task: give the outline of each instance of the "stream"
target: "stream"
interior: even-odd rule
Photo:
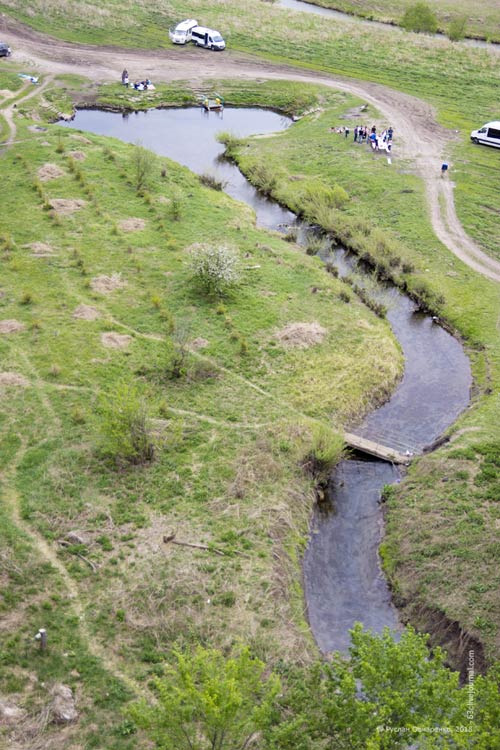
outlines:
[[[324,652],[335,650],[346,651],[350,641],[349,630],[357,620],[377,633],[387,626],[397,631],[399,627],[397,611],[392,604],[390,591],[381,569],[378,549],[383,535],[383,517],[380,499],[384,485],[400,481],[400,471],[390,463],[353,456],[339,464],[330,478],[326,502],[314,511],[310,537],[303,563],[305,597],[310,625],[319,648]],[[414,303],[394,287],[376,282],[362,267],[354,256],[325,239],[320,256],[334,262],[341,276],[350,274],[387,308],[387,317],[404,353],[405,369],[403,378],[389,400],[350,430],[403,452],[418,453],[442,434],[468,405],[472,381],[469,362],[459,342],[426,315],[419,313]],[[143,145],[188,167],[198,174],[209,172],[227,181],[226,192],[234,198],[245,202],[255,210],[259,227],[276,230],[297,221],[293,214],[257,192],[248,182],[236,166],[223,159],[224,147],[215,140],[219,131],[230,131],[239,136],[268,133],[285,129],[292,124],[289,119],[273,112],[256,108],[226,108],[223,113],[205,113],[200,107],[121,114],[92,110],[79,110],[72,122],[60,125]],[[306,226],[300,226],[300,236],[314,230]]]
[[[277,5],[285,9],[317,15],[342,21],[347,21],[360,24],[372,28],[388,29],[400,34],[408,34],[413,32],[407,32],[401,27],[391,23],[368,19],[341,11],[314,4],[305,0],[277,0]],[[495,42],[489,42],[483,39],[466,38],[454,43],[460,45],[483,48],[495,52],[500,52],[500,44]],[[444,33],[424,34],[439,39],[446,39],[448,38]],[[416,36],[422,36],[421,33]]]

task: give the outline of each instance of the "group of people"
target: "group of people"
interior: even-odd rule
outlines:
[[[353,130],[353,141],[359,143],[369,143],[374,151],[385,151],[390,153],[392,148],[393,131],[392,127],[385,129],[378,135],[376,125],[372,126],[371,131],[369,131],[367,126],[356,125]],[[349,127],[344,126],[340,127],[333,127],[329,129],[335,133],[343,134],[346,139],[351,132]]]
[[[132,87],[136,90],[140,91],[149,90],[154,90],[155,88],[149,78],[142,81],[137,81],[132,84]],[[121,80],[123,85],[129,88],[130,84],[128,70],[124,69],[121,76]]]

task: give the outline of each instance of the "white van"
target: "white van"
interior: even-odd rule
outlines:
[[[191,41],[191,30],[199,25],[196,19],[188,19],[178,24],[176,27],[169,29],[169,36],[171,41],[176,44],[184,44]]]
[[[195,43],[196,45],[214,50],[225,50],[225,42],[219,32],[205,27],[197,26],[191,30],[191,41]]]
[[[484,125],[482,128],[472,131],[470,137],[473,142],[477,144],[481,143],[482,144],[489,145],[500,148],[500,121],[494,121]]]

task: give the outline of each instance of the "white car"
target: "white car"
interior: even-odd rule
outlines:
[[[191,40],[191,33],[192,29],[198,26],[198,22],[194,19],[188,19],[181,22],[176,26],[169,30],[169,36],[171,41],[175,44],[184,44]]]
[[[493,121],[488,123],[487,123],[480,129],[472,131],[470,137],[473,143],[489,145],[500,148],[500,121]]]

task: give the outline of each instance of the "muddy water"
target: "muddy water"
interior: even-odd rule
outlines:
[[[304,0],[277,0],[277,5],[290,10],[312,14],[342,21],[348,21],[364,25],[373,28],[390,29],[397,33],[402,34],[407,33],[400,27],[396,25],[375,20],[367,19],[340,11],[320,6]],[[455,43],[460,45],[484,48],[500,54],[500,44],[490,42],[480,39],[465,38]],[[441,33],[437,33],[429,35],[435,38],[442,39],[447,39],[446,35]]]
[[[398,620],[385,579],[381,571],[378,550],[383,530],[380,496],[384,485],[400,480],[399,471],[388,463],[357,458],[341,462],[331,478],[327,502],[314,515],[309,543],[304,560],[304,584],[309,620],[321,651],[346,650],[349,644],[349,630],[357,620],[379,633],[385,625],[397,630]],[[355,257],[325,241],[321,256],[334,261],[341,275],[350,274],[388,309],[388,318],[405,355],[405,375],[389,401],[351,429],[402,451],[417,452],[437,438],[468,404],[471,381],[469,362],[459,343],[428,316],[417,313],[414,303],[394,288],[378,284],[359,266]],[[211,172],[228,181],[227,192],[237,199],[248,203],[256,212],[259,225],[268,228],[278,228],[295,220],[294,215],[258,194],[235,166],[221,160],[223,149],[215,139],[217,132],[227,129],[240,136],[275,131],[289,127],[290,121],[272,112],[256,109],[225,109],[222,118],[214,113],[205,114],[196,108],[178,110],[158,110],[126,116],[94,110],[80,110],[73,121],[62,125],[142,144],[189,167],[197,173]]]

